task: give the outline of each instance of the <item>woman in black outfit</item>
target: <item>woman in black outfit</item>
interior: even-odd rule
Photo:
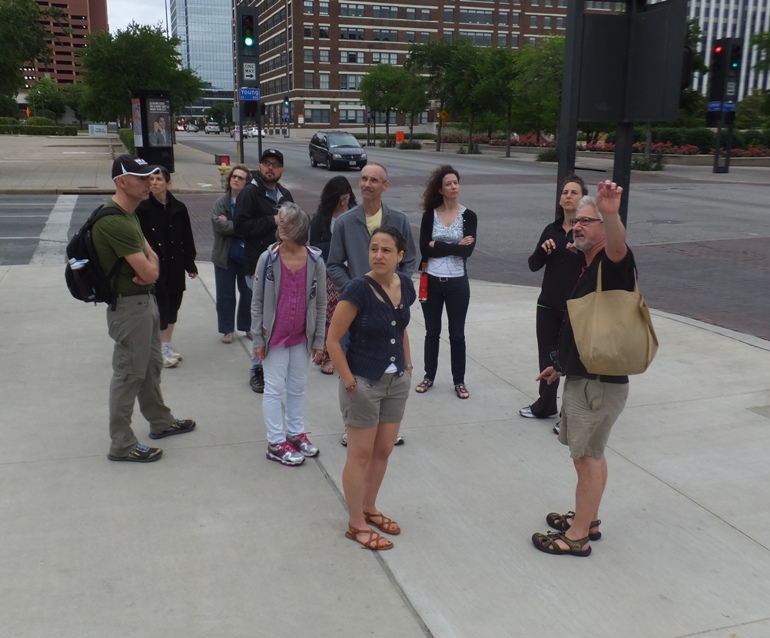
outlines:
[[[543,370],[552,364],[551,353],[557,350],[560,332],[566,309],[566,301],[573,291],[585,262],[583,255],[567,248],[573,239],[571,221],[575,217],[579,200],[589,192],[582,179],[575,175],[567,175],[562,181],[562,191],[555,221],[546,226],[528,262],[531,271],[536,272],[545,266],[545,272],[536,311],[536,330],[538,346],[539,370]],[[519,412],[522,417],[544,419],[557,417],[557,400],[558,380],[550,385],[542,379],[539,386],[539,398],[531,405],[523,407]]]
[[[175,350],[171,341],[185,287],[185,272],[191,279],[197,277],[197,267],[195,263],[196,251],[188,211],[185,205],[174,197],[169,190],[171,178],[169,171],[164,167],[160,167],[160,171],[150,176],[150,195],[148,199],[141,202],[136,211],[144,235],[159,259],[160,275],[156,283],[156,296],[160,319],[162,355],[164,367],[175,367],[183,357]]]
[[[414,388],[417,393],[424,393],[433,386],[437,371],[443,307],[447,311],[451,358],[451,368],[456,396],[462,400],[470,397],[465,383],[466,353],[464,330],[470,295],[466,264],[475,247],[477,227],[477,215],[459,203],[459,173],[450,166],[446,165],[436,169],[428,179],[423,196],[423,213],[419,240],[422,263],[427,262],[428,284],[428,298],[422,304],[426,330],[424,349],[425,378]]]
[[[310,227],[310,245],[320,249],[325,263],[328,258],[333,228],[337,218],[341,215],[357,205],[356,199],[348,179],[342,176],[337,176],[330,179],[324,187],[322,191],[318,208]],[[327,334],[339,297],[338,293],[327,272],[326,279],[327,302],[326,323],[326,330]],[[321,365],[321,373],[329,375],[334,374],[334,368],[327,350],[324,346],[323,359]]]

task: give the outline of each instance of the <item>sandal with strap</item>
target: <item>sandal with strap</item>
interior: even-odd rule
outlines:
[[[393,548],[393,543],[373,530],[367,528],[359,529],[349,526],[348,530],[344,533],[346,537],[357,542],[367,549],[375,551],[383,551]],[[366,539],[362,541],[358,537],[359,534],[367,534]]]
[[[334,366],[331,360],[327,359],[321,366],[320,369],[321,373],[327,375],[334,375]]]
[[[397,522],[379,512],[364,512],[366,522],[376,527],[387,534],[397,535],[401,532],[400,527]],[[380,523],[373,519],[380,519]]]
[[[556,555],[571,555],[581,557],[586,557],[590,555],[592,548],[589,546],[584,549],[584,545],[589,541],[589,536],[578,540],[574,540],[567,538],[565,532],[547,532],[546,534],[536,533],[532,535],[532,541],[535,547],[539,550],[546,553]],[[558,545],[557,541],[561,541],[568,545],[566,549]]]
[[[565,531],[569,529],[571,524],[567,519],[574,519],[575,513],[574,511],[570,511],[565,514],[561,514],[554,512],[548,514],[546,518],[547,524],[552,528],[559,531]],[[596,541],[602,538],[602,531],[590,532],[590,529],[598,528],[601,524],[601,520],[591,521],[589,528],[589,534],[588,538],[592,541]]]
[[[434,382],[427,378],[425,378],[416,386],[415,391],[418,393],[424,393],[433,386]]]
[[[456,384],[454,387],[456,394],[459,399],[469,399],[469,393],[465,384]]]

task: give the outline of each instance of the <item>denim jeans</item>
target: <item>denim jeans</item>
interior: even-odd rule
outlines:
[[[216,306],[219,333],[224,334],[235,332],[235,328],[242,332],[248,332],[251,328],[251,290],[246,281],[247,274],[244,266],[228,259],[228,268],[224,269],[215,266]],[[236,282],[239,295],[236,314]]]
[[[277,444],[286,440],[286,432],[294,436],[304,432],[304,401],[310,358],[306,342],[295,346],[270,348],[263,364],[265,383],[262,410],[267,432],[267,439],[270,444]],[[286,430],[284,432],[282,403],[285,399],[285,412]]]
[[[466,355],[466,348],[464,332],[465,323],[470,297],[469,281],[467,275],[454,278],[441,278],[429,275],[428,280],[428,301],[421,303],[426,327],[424,350],[425,377],[433,381],[437,371],[443,308],[446,306],[448,323],[451,359],[451,368],[454,385],[465,383]]]

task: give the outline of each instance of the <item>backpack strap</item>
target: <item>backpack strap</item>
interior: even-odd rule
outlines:
[[[125,261],[125,257],[119,257],[116,261],[112,269],[106,275],[108,282],[111,282],[112,288],[112,301],[110,305],[111,310],[115,312],[117,301],[118,274],[122,265]],[[91,230],[96,222],[105,217],[112,215],[122,214],[121,210],[115,206],[107,204],[103,204],[92,213],[93,221],[91,224]]]

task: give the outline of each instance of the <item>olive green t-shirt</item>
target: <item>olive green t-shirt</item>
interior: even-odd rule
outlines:
[[[145,240],[139,221],[135,214],[128,213],[111,200],[104,206],[117,208],[123,214],[109,215],[99,220],[94,226],[92,232],[93,244],[105,274],[109,274],[118,259],[133,254],[144,252]],[[136,273],[127,261],[123,262],[118,275],[117,290],[118,294],[134,293],[151,290],[153,286],[136,284],[132,280]]]

